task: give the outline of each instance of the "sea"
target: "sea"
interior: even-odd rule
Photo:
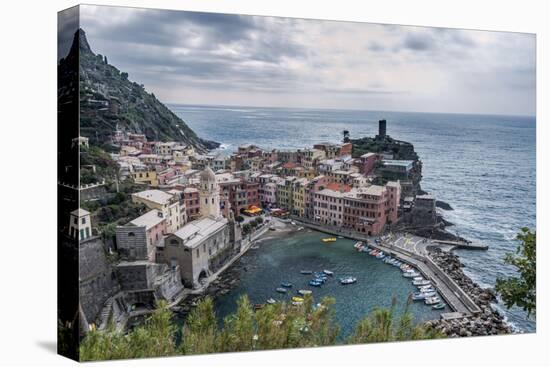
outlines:
[[[464,272],[483,287],[493,287],[497,278],[516,275],[514,268],[503,263],[504,254],[516,251],[518,243],[515,237],[523,226],[536,231],[536,117],[525,116],[484,115],[350,110],[211,106],[170,104],[169,108],[187,123],[200,137],[222,143],[219,152],[231,153],[241,144],[251,143],[266,149],[293,149],[309,147],[318,142],[341,142],[344,130],[348,130],[351,138],[377,135],[379,119],[387,119],[387,134],[394,138],[412,143],[423,164],[422,189],[450,204],[454,210],[442,211],[445,219],[455,224],[447,229],[474,242],[489,245],[489,251],[456,250],[465,266]],[[518,308],[507,309],[500,303],[495,305],[513,327],[522,332],[535,332],[537,321]],[[414,311],[423,318],[420,311]],[[395,281],[402,282],[398,276]]]

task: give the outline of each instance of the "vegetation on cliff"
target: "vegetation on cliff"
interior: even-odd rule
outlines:
[[[243,351],[326,346],[338,344],[337,338],[340,328],[334,321],[334,312],[331,306],[335,301],[331,298],[325,298],[316,306],[311,296],[306,296],[302,305],[297,306],[284,303],[269,304],[256,312],[246,296],[239,298],[236,312],[226,317],[221,328],[218,323],[212,300],[205,297],[189,315],[181,331],[181,343],[176,343],[177,330],[172,319],[172,315],[165,302],[159,303],[158,307],[143,325],[136,328],[126,334],[110,329],[103,331],[92,331],[84,339],[80,348],[80,356],[82,361],[165,356],[187,354],[198,354]],[[391,309],[379,309],[358,323],[354,332],[344,343],[363,343],[436,338],[444,336],[433,329],[420,325],[414,325],[412,315],[406,310],[399,318],[394,313],[395,302]]]
[[[76,32],[72,47],[67,57],[59,62],[60,87],[59,95],[64,96],[63,88],[70,87],[69,83],[63,83],[63,77],[72,75],[72,64],[66,61],[78,57],[79,63],[80,121],[80,129],[81,135],[89,138],[92,144],[100,146],[108,144],[116,127],[124,128],[131,132],[145,134],[149,140],[175,141],[194,146],[200,152],[205,152],[209,149],[215,148],[219,144],[201,139],[178,117],[156,98],[154,94],[147,92],[143,85],[130,81],[128,73],[122,72],[114,66],[109,64],[106,57],[92,52],[84,31],[81,29]]]

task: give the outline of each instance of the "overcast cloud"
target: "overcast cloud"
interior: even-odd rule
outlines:
[[[93,51],[108,57],[109,62],[130,75],[130,79],[143,84],[163,102],[178,103],[256,106],[309,107],[380,110],[535,115],[535,35],[526,34],[310,20],[93,6],[85,5],[81,7],[80,21]]]

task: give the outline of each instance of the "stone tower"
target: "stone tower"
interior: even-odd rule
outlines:
[[[379,130],[378,137],[381,138],[385,138],[386,134],[386,121],[384,118],[383,120],[379,120]]]
[[[200,212],[202,218],[209,217],[215,219],[221,218],[220,203],[220,190],[214,173],[210,167],[206,167],[200,174],[200,187],[199,191],[200,201]]]

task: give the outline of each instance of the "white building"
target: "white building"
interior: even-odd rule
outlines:
[[[70,213],[69,235],[73,238],[80,240],[80,241],[88,239],[92,236],[92,228],[91,224],[90,213],[83,209],[80,208]]]

